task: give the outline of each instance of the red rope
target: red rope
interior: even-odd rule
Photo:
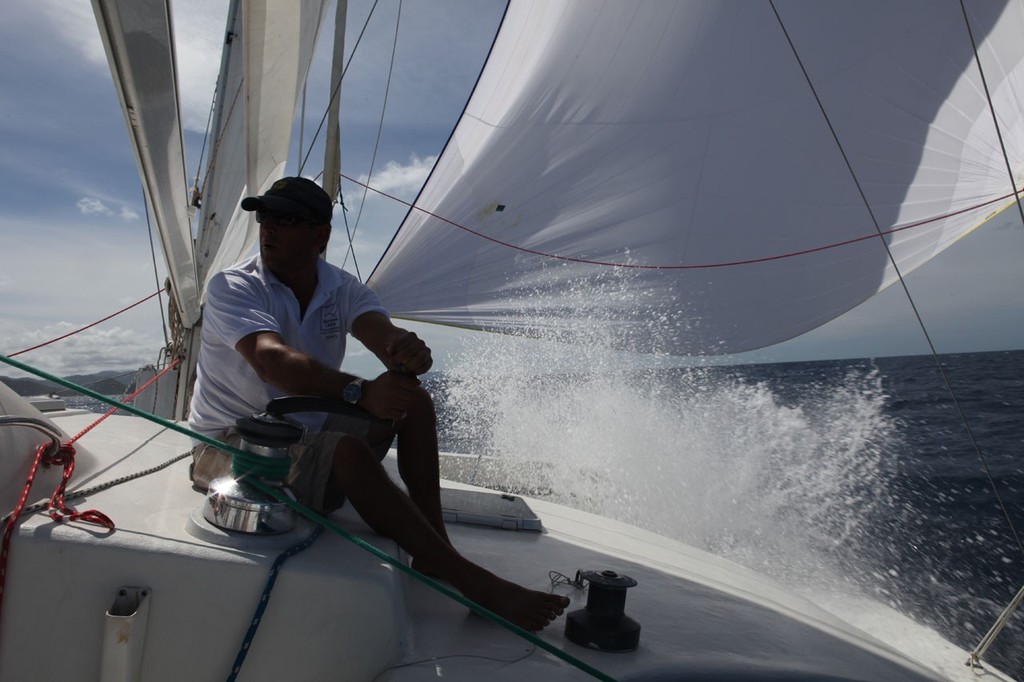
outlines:
[[[6,580],[11,538],[15,527],[25,506],[40,464],[50,465],[48,461],[44,461],[51,443],[43,443],[38,447],[35,459],[30,470],[27,480],[18,503],[4,528],[2,543],[0,547],[0,614],[2,609]]]
[[[161,293],[161,289],[139,301],[86,326],[32,347],[13,353],[8,354],[8,357],[14,357],[54,343],[86,330],[110,319],[153,298]]]
[[[610,267],[639,269],[670,270],[705,269],[755,264],[794,257],[831,249],[896,233],[905,230],[936,222],[1018,196],[1016,191],[963,209],[879,232],[875,232],[847,240],[813,248],[781,254],[737,261],[687,265],[652,265],[621,263],[592,260],[549,253],[531,249],[497,239],[462,225],[345,175],[341,174],[343,178],[383,196],[481,238],[512,249],[538,256],[577,263]]]
[[[123,402],[128,403],[132,402],[136,397],[162,377],[165,374],[175,368],[182,362],[182,358],[177,358],[152,378],[125,398]],[[90,431],[95,428],[106,419],[118,411],[119,407],[113,407],[102,416],[68,441],[67,445],[72,445]]]
[[[74,471],[75,463],[75,451],[73,444],[119,409],[115,406],[85,429],[51,452],[51,443],[44,443],[39,446],[17,505],[5,525],[0,550],[0,617],[2,610],[11,540],[15,528],[23,512],[36,477],[40,464],[47,468],[52,465],[59,465],[63,467],[63,474],[60,482],[50,498],[48,505],[49,516],[57,523],[80,521],[99,525],[110,531],[115,530],[115,524],[109,517],[97,510],[78,511],[66,505],[66,487]],[[178,358],[127,397],[123,402],[130,402],[169,371],[181,363],[181,358]]]

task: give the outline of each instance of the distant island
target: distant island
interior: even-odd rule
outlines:
[[[92,374],[68,376],[66,380],[94,391],[106,395],[122,395],[134,390],[136,370],[109,370]],[[73,391],[50,381],[31,378],[17,378],[0,376],[0,380],[18,394],[24,396],[46,395],[57,394],[63,396],[74,395]]]

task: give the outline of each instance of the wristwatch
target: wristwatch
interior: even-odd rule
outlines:
[[[343,399],[347,402],[354,405],[362,398],[362,384],[364,383],[364,379],[360,378],[356,378],[345,386],[343,390]]]

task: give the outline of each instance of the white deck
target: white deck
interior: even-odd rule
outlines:
[[[99,679],[104,617],[120,586],[145,586],[151,593],[140,680],[225,680],[243,638],[271,564],[282,548],[304,537],[308,526],[279,538],[224,538],[221,532],[197,528],[193,518],[204,498],[188,485],[186,459],[158,473],[97,494],[72,506],[103,510],[118,526],[112,534],[85,524],[56,525],[40,513],[24,520],[14,538],[0,637],[0,680]],[[639,650],[617,655],[584,649],[563,638],[564,616],[542,633],[543,639],[616,679],[851,679],[864,680],[979,679],[963,665],[968,655],[927,630],[894,616],[897,629],[927,655],[925,670],[834,617],[742,567],[640,529],[540,501],[528,501],[545,526],[543,534],[457,525],[448,527],[454,543],[466,556],[499,574],[536,589],[550,589],[549,570],[572,576],[577,569],[610,569],[633,577],[640,583],[627,594],[626,612],[643,625]],[[586,675],[333,534],[325,533],[310,549],[286,563],[239,680],[414,680],[441,677],[470,680],[591,679]],[[114,416],[79,442],[107,467],[83,461],[71,487],[84,487],[148,468],[188,449],[188,438],[137,418]],[[403,556],[394,543],[371,532],[349,507],[334,516],[340,525],[398,558]],[[77,433],[97,416],[64,412],[54,419],[66,432]],[[586,593],[564,585],[555,589],[573,598],[569,611],[584,607]],[[49,483],[33,490],[34,499],[51,493]]]

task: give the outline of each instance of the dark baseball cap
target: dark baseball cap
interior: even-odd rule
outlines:
[[[241,202],[241,209],[248,211],[263,211],[296,216],[318,224],[330,223],[334,206],[329,196],[321,187],[311,180],[301,177],[285,177],[276,181],[264,194],[254,197],[246,197]]]

